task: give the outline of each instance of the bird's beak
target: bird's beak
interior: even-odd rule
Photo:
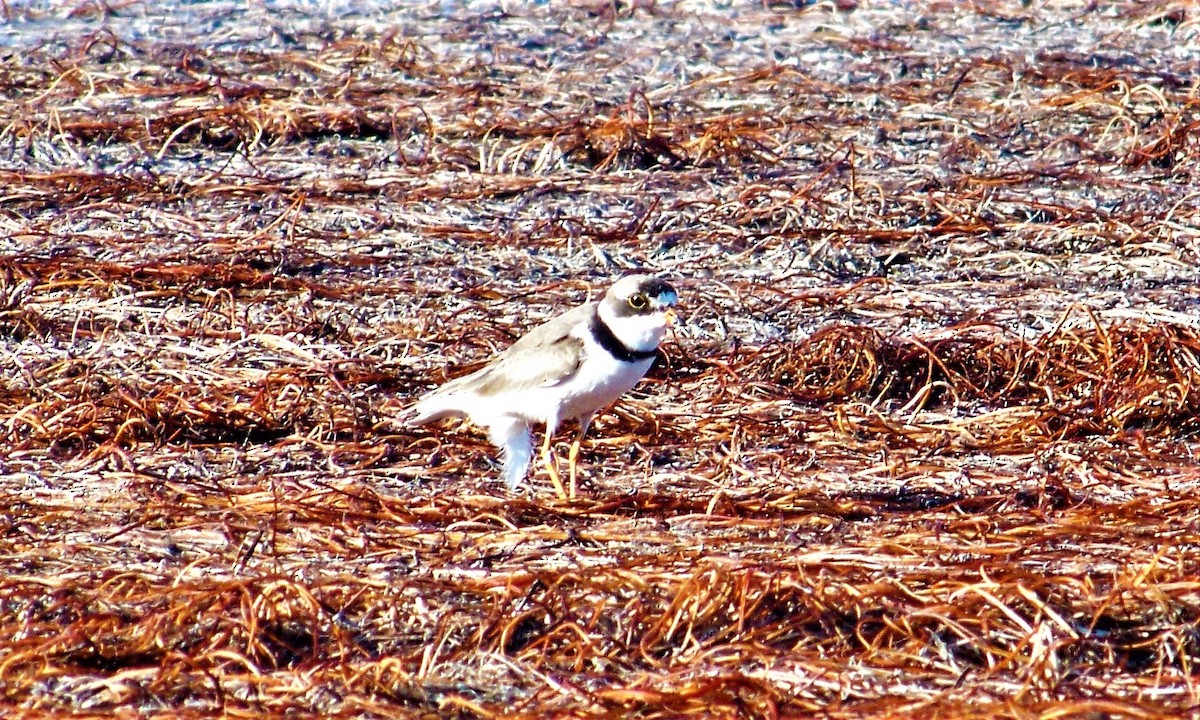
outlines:
[[[673,326],[677,320],[677,312],[673,307],[669,307],[664,314],[666,325],[669,327]]]

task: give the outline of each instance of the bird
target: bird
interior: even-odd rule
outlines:
[[[476,426],[486,430],[492,443],[500,449],[503,462],[502,479],[511,490],[517,489],[528,472],[533,452],[531,425],[545,425],[545,437],[539,453],[558,495],[567,497],[551,454],[551,440],[562,421],[577,420],[578,430],[569,450],[570,498],[575,496],[577,463],[582,441],[595,414],[635,386],[650,368],[666,332],[676,322],[679,296],[673,285],[653,275],[637,274],[619,278],[599,300],[579,305],[535,327],[477,371],[452,380],[422,396],[409,410],[406,425],[415,427],[447,417],[466,417]]]

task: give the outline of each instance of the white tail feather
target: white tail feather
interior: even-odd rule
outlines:
[[[522,420],[509,416],[505,416],[494,421],[488,426],[490,440],[502,450],[504,465],[502,478],[508,487],[515,489],[525,477],[532,457],[532,439],[528,423]]]
[[[454,416],[462,417],[466,414],[456,407],[452,396],[432,394],[423,398],[405,411],[405,424],[410,427],[415,427],[447,417]]]

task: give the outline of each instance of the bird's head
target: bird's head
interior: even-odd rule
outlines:
[[[608,291],[600,304],[599,312],[606,323],[625,346],[633,350],[650,351],[659,345],[667,328],[675,322],[678,294],[671,284],[657,277],[646,275],[631,275],[618,280]]]

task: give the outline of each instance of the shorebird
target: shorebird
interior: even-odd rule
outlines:
[[[617,280],[600,300],[580,305],[537,326],[474,373],[453,380],[423,396],[410,410],[407,424],[414,427],[449,416],[466,417],[477,426],[487,430],[491,442],[502,450],[504,483],[515,490],[526,475],[533,454],[531,424],[545,424],[545,436],[539,454],[559,495],[566,496],[551,453],[551,440],[561,421],[577,419],[579,428],[569,450],[570,496],[575,495],[577,462],[582,440],[595,414],[632,388],[648,372],[666,331],[675,321],[678,292],[666,281],[648,275],[633,275]]]

